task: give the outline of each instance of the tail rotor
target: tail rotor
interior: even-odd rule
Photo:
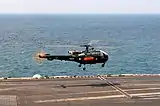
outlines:
[[[34,59],[37,64],[42,64],[45,59],[46,58],[40,58],[46,54],[44,51],[40,50],[39,50],[33,54],[33,61]]]

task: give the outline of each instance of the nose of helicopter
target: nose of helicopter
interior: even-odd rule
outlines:
[[[104,53],[104,57],[105,61],[107,61],[109,56],[108,56],[107,52],[105,55]]]

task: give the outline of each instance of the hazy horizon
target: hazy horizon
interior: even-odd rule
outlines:
[[[132,1],[124,0],[99,0],[101,1],[93,0],[44,0],[7,0],[3,1],[0,1],[0,14],[160,14],[160,5],[159,7],[160,1],[156,0],[148,0],[146,3],[146,0],[136,0]]]
[[[160,15],[160,13],[0,13],[0,15]]]

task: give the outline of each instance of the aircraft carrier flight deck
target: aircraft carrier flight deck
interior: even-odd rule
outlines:
[[[143,75],[108,75],[86,76],[60,76],[33,78],[0,78],[0,106],[107,106],[160,106],[160,75],[156,74],[152,75],[147,74]]]

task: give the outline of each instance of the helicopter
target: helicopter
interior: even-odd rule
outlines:
[[[80,47],[85,47],[85,50],[83,51],[78,51],[76,50],[72,51],[68,51],[68,55],[53,55],[42,52],[38,53],[34,56],[34,59],[39,62],[43,61],[45,59],[50,61],[54,60],[58,60],[71,61],[79,63],[78,67],[79,66],[80,68],[83,64],[84,65],[83,70],[86,70],[85,65],[88,64],[93,64],[102,63],[102,65],[100,66],[104,67],[106,62],[108,61],[108,53],[105,52],[101,50],[96,50],[90,45],[80,45]]]

